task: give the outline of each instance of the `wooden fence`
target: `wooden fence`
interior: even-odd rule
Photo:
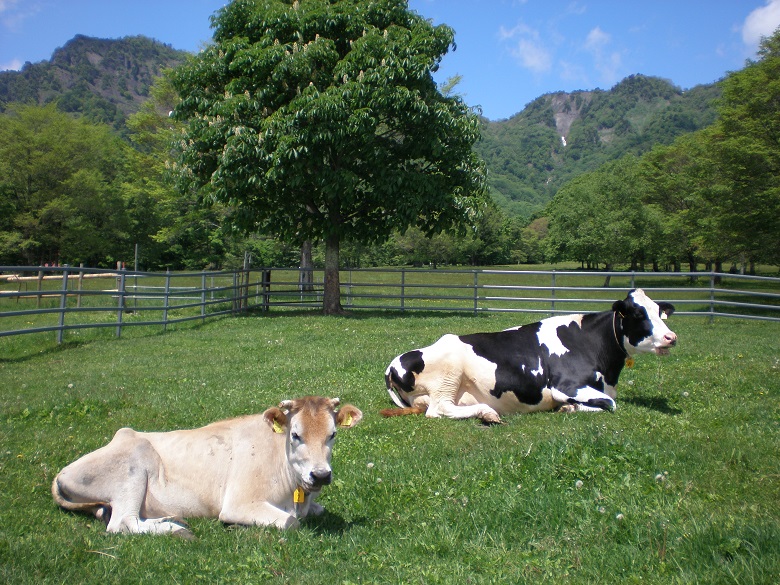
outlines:
[[[780,321],[780,278],[708,272],[625,272],[410,269],[350,269],[340,272],[342,303],[349,310],[440,311],[473,313],[508,312],[550,314],[603,310],[632,288],[643,287],[652,298],[671,302],[677,306],[677,315],[688,315]],[[65,331],[90,328],[113,328],[118,338],[127,327],[160,326],[164,329],[172,324],[255,311],[321,309],[323,272],[315,269],[311,280],[299,269],[271,268],[185,273],[160,273],[65,267],[0,267],[0,337],[55,331],[57,343],[62,343]]]

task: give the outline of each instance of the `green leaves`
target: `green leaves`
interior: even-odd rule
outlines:
[[[453,42],[454,32],[446,26],[434,26],[409,10],[404,0],[365,3],[357,0],[285,2],[276,0],[241,0],[225,6],[214,18],[215,43],[172,75],[175,86],[182,98],[175,115],[188,123],[182,142],[180,188],[204,191],[239,210],[234,216],[246,231],[261,230],[292,242],[326,240],[336,247],[343,237],[361,244],[384,240],[395,230],[418,224],[429,233],[456,224],[481,207],[486,197],[485,168],[471,150],[479,135],[478,119],[458,97],[444,97],[438,90],[431,75]]]

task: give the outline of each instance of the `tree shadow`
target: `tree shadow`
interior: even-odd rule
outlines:
[[[670,415],[677,415],[682,413],[682,410],[670,406],[667,398],[655,397],[628,397],[621,400],[622,402]]]

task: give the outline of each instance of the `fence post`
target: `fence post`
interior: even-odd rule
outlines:
[[[555,308],[556,286],[556,272],[552,270],[551,287],[551,316],[555,315]]]
[[[77,308],[80,308],[81,306],[82,295],[80,294],[82,290],[83,286],[84,271],[80,269],[78,277],[78,286],[77,291],[78,289],[77,300]],[[83,262],[78,266],[83,270]]]
[[[202,272],[201,283],[201,313],[202,321],[205,322],[206,293],[206,275],[205,270]]]
[[[478,271],[474,269],[473,288],[474,292],[473,296],[474,300],[474,314],[477,315],[478,311]]]
[[[238,272],[234,270],[233,275],[233,295],[232,310],[232,314],[235,315],[237,308],[237,304],[239,295],[238,282]]]
[[[171,275],[170,268],[166,268],[166,273],[164,295],[163,320],[163,327],[164,331],[167,331],[168,314],[169,304],[170,282]]]
[[[270,305],[270,292],[271,274],[271,270],[263,268],[261,272],[262,275],[261,280],[262,295],[261,306],[261,310],[265,312],[269,311]],[[303,289],[301,289],[301,299],[303,299]]]
[[[120,269],[120,275],[117,288],[118,308],[117,320],[116,335],[117,339],[121,337],[121,332],[123,320],[123,316],[125,301],[125,285],[126,275],[124,269]]]
[[[710,278],[710,311],[709,322],[711,325],[714,321],[715,303],[715,262],[712,263]]]
[[[401,270],[401,289],[400,308],[402,312],[405,311],[405,270],[403,267]]]
[[[68,283],[68,266],[66,263],[62,276],[62,290],[60,302],[59,322],[57,332],[57,344],[61,344],[63,340],[63,331],[67,301]]]
[[[37,287],[37,299],[36,308],[40,310],[42,295],[42,285],[44,274],[44,270],[39,270],[38,274]]]

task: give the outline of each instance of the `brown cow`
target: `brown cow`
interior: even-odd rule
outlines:
[[[270,408],[263,413],[219,421],[197,429],[166,432],[140,432],[127,428],[119,429],[109,444],[80,458],[60,471],[53,481],[52,493],[56,503],[64,509],[92,514],[106,522],[108,533],[171,533],[186,537],[193,536],[182,519],[189,517],[214,517],[228,524],[271,525],[284,529],[298,526],[300,520],[309,514],[318,515],[324,510],[315,500],[323,486],[331,482],[331,456],[337,427],[350,428],[361,420],[362,412],[350,404],[337,409],[339,398],[306,397],[282,402],[278,408]]]

